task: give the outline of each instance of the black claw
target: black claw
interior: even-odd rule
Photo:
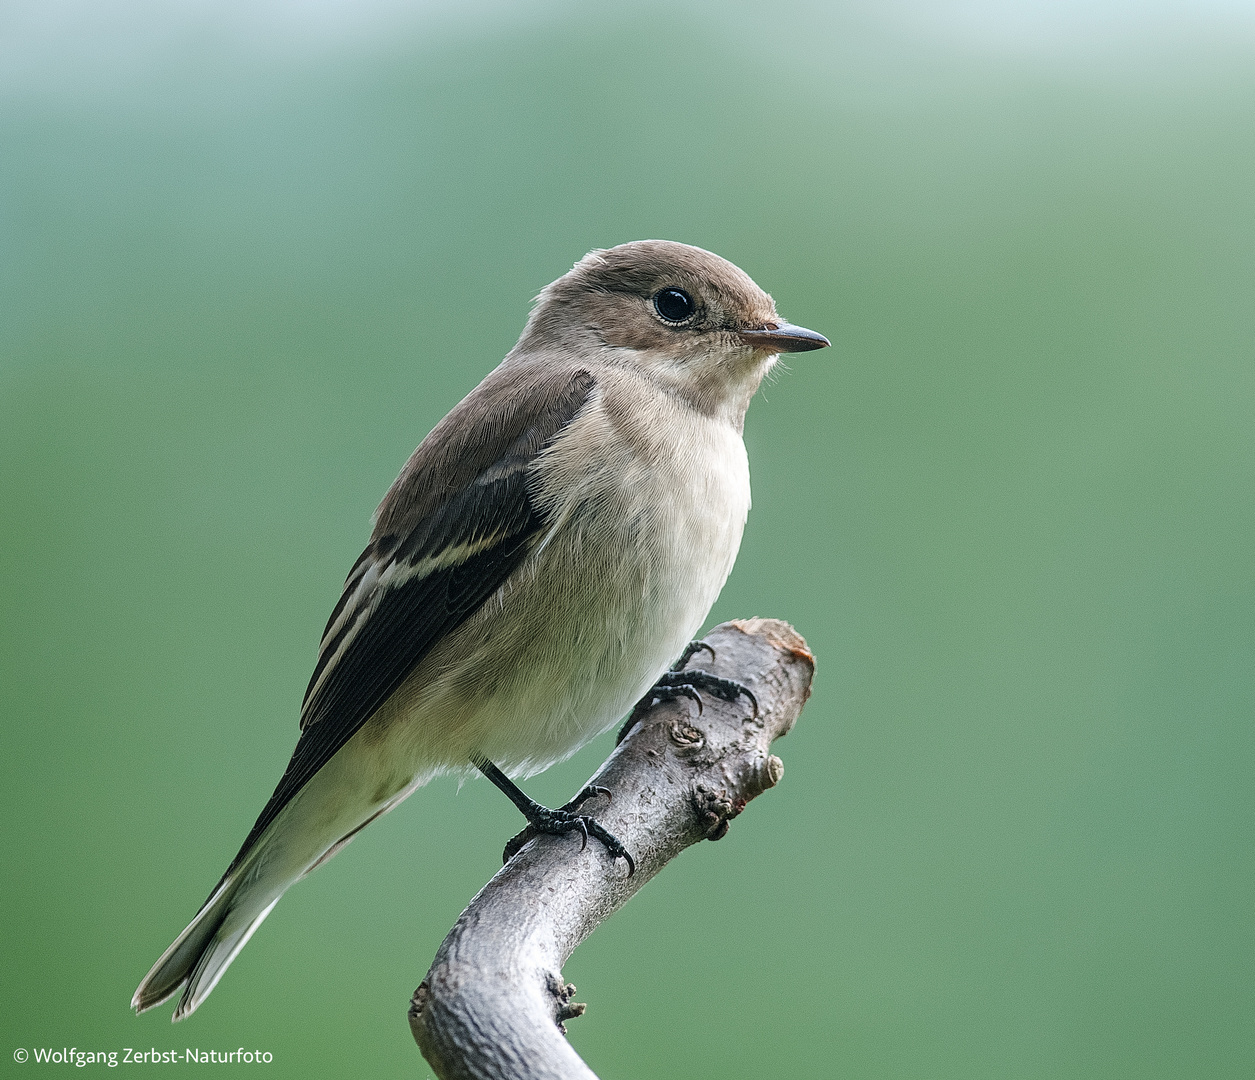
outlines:
[[[635,871],[635,861],[619,840],[593,819],[587,818],[587,824],[590,834],[594,836],[601,841],[613,858],[622,858],[628,863],[628,877],[632,876]]]
[[[562,812],[573,812],[579,809],[582,804],[592,798],[599,796],[605,797],[608,801],[612,801],[612,792],[607,788],[600,786],[590,785],[585,787],[571,800],[558,809]]]
[[[503,849],[502,858],[503,865],[509,862],[522,848],[528,842],[536,836],[535,832],[529,824],[508,841]]]
[[[692,641],[685,648],[680,657],[672,666],[670,670],[674,672],[682,670],[693,655],[702,650],[709,652],[712,662],[716,660],[717,656],[713,647],[704,641]]]

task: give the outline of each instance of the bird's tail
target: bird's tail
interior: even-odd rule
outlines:
[[[430,771],[416,776],[382,803],[363,800],[352,784],[356,761],[343,750],[316,774],[254,843],[244,847],[196,916],[157,961],[134,994],[131,1006],[141,1013],[184,991],[171,1019],[178,1021],[195,1011],[225,974],[227,968],[289,887],[342,849],[361,829],[399,803],[432,775]]]
[[[255,896],[257,890],[241,886],[241,871],[227,875],[191,922],[158,960],[136,990],[131,1005],[140,1014],[166,1001],[181,989],[183,993],[171,1019],[177,1021],[191,1014],[209,994],[237,955],[281,897],[272,893],[263,901]]]

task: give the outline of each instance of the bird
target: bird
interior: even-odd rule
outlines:
[[[699,672],[669,673],[677,655],[685,657],[733,567],[750,507],[750,475],[742,434],[747,405],[781,354],[827,347],[827,337],[781,319],[771,298],[740,268],[707,250],[671,241],[643,240],[592,251],[539,293],[516,346],[422,441],[377,507],[370,536],[327,622],[301,710],[299,738],[287,768],[237,854],[197,914],[146,974],[130,1004],[141,1013],[182,992],[171,1019],[178,1021],[195,1012],[287,889],[336,854],[360,831],[436,776],[484,774],[513,800],[536,832],[591,834],[632,873],[633,859],[616,837],[578,810],[593,788],[555,811],[530,800],[513,782],[544,771],[623,719],[635,703],[707,689],[731,697],[745,688]]]

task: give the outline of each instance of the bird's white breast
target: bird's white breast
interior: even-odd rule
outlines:
[[[594,398],[535,463],[534,498],[550,524],[537,549],[501,591],[424,660],[387,711],[401,721],[415,760],[427,767],[461,769],[472,752],[488,757],[512,775],[531,775],[566,757],[624,716],[700,628],[733,566],[750,504],[748,460],[739,432],[723,420],[702,415],[680,401],[624,374],[600,381]]]

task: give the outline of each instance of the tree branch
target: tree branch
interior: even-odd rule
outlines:
[[[624,860],[613,861],[595,839],[581,852],[578,834],[532,838],[473,899],[443,943],[410,1004],[409,1019],[414,1038],[439,1080],[596,1080],[566,1040],[563,1022],[583,1013],[585,1006],[571,1001],[575,988],[564,984],[560,967],[578,944],[683,849],[702,839],[719,840],[748,801],[780,781],[784,764],[769,752],[770,742],[790,731],[810,692],[814,661],[802,639],[786,622],[754,619],[720,624],[706,639],[717,655],[698,651],[687,664],[746,685],[758,700],[758,716],[745,696],[728,703],[705,693],[702,713],[686,698],[653,706],[589,782],[610,789],[613,799],[595,796],[584,807],[625,844],[636,860],[636,873],[629,878]]]

